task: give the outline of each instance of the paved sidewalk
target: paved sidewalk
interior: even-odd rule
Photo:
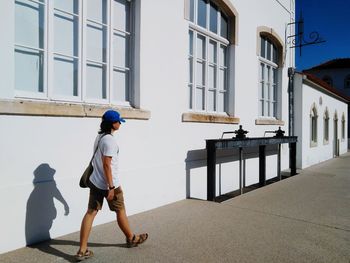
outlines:
[[[185,200],[130,217],[131,224],[136,227],[142,225],[142,229],[147,229],[150,234],[149,240],[140,247],[127,249],[124,244],[124,239],[120,231],[116,231],[115,223],[104,224],[93,228],[89,245],[96,255],[85,262],[244,262],[297,262],[321,262],[350,263],[350,152],[340,157],[317,165],[304,170],[298,175],[253,191],[221,203],[217,203],[195,200]],[[79,233],[75,233],[29,248],[24,248],[8,253],[0,255],[0,262],[71,262],[78,247]]]

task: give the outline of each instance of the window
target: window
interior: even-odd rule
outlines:
[[[341,139],[344,140],[345,138],[345,116],[343,112],[342,116],[341,125]]]
[[[44,0],[15,0],[15,88],[17,97],[52,100],[84,102],[103,104],[115,104],[127,106],[131,104],[132,84],[132,72],[133,66],[131,62],[133,41],[132,37],[133,31],[133,2],[129,0],[88,0],[84,1],[58,0],[54,1]]]
[[[314,105],[311,110],[310,117],[310,130],[311,146],[317,146],[317,118],[318,118],[316,106]]]
[[[321,79],[329,85],[332,86],[333,85],[333,81],[331,77],[330,76],[326,76]]]
[[[277,118],[278,94],[278,62],[279,56],[277,46],[268,38],[264,36],[260,36],[260,46],[259,63],[260,61],[259,70],[259,115],[263,117],[272,117]]]
[[[328,144],[329,140],[329,114],[328,109],[326,109],[324,115],[324,143],[327,144]]]
[[[230,45],[229,36],[229,23],[228,17],[213,1],[199,0],[189,0],[189,18],[190,22],[189,37],[189,53],[188,57],[189,73],[188,81],[189,103],[189,109],[196,111],[200,111],[212,113],[222,113],[227,112],[228,88],[229,90],[228,78],[230,67],[228,62],[229,50],[228,46]]]
[[[345,77],[344,84],[344,88],[346,89],[350,88],[350,75],[349,75]]]

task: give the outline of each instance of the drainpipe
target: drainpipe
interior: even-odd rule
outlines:
[[[289,80],[288,85],[288,103],[289,109],[288,107],[289,112],[288,117],[288,121],[289,125],[288,130],[288,135],[290,136],[294,136],[294,93],[294,82],[295,68],[291,67],[289,67],[288,70],[288,76]]]
[[[294,82],[295,68],[289,66],[288,71],[288,76],[289,80],[288,85],[288,104],[289,108],[288,121],[289,121],[288,134],[290,136],[294,136],[294,119],[295,121],[294,114]],[[296,156],[295,149],[295,147],[291,147],[291,145],[290,144],[289,151],[289,167],[292,173],[293,170],[295,174],[296,172],[296,167],[294,167],[293,163],[295,164],[295,159],[294,161],[292,160],[292,156]]]

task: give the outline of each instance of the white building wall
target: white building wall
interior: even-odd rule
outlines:
[[[129,215],[137,213],[190,197],[206,199],[206,162],[205,139],[220,138],[223,131],[232,131],[238,129],[238,125],[182,122],[182,114],[187,112],[187,88],[188,23],[184,18],[184,1],[142,0],[140,6],[139,69],[140,73],[137,81],[140,85],[139,106],[151,112],[151,118],[147,120],[128,120],[117,133],[120,149],[121,180],[125,196],[127,211]],[[88,190],[78,188],[78,183],[81,173],[91,158],[93,142],[100,123],[100,118],[57,117],[0,115],[0,147],[2,151],[0,162],[2,183],[0,187],[0,200],[9,200],[3,203],[3,213],[0,226],[1,235],[10,238],[0,244],[0,253],[26,246],[26,235],[29,242],[45,239],[48,235],[52,238],[79,230],[81,221],[87,207]],[[262,26],[270,27],[284,40],[285,25],[290,21],[290,13],[277,1],[242,1],[236,0],[231,2],[238,12],[238,42],[235,48],[234,111],[244,129],[249,130],[249,137],[263,137],[265,130],[278,130],[278,125],[255,125],[258,114],[258,86],[257,27]],[[0,61],[0,71],[5,77],[6,83],[2,82],[0,90],[1,98],[12,98],[14,82],[13,57],[13,22],[1,27],[1,34],[7,41],[0,41],[1,52],[8,59]],[[237,153],[233,152],[219,153],[217,168],[218,183],[217,195],[239,189]],[[246,179],[247,185],[258,182],[258,162],[256,149],[250,149],[245,152],[246,162]],[[295,64],[287,55],[282,74],[282,119],[286,124],[281,128],[287,131],[288,124],[287,89],[288,82],[287,67]],[[276,153],[273,148],[267,158],[267,179],[276,176]],[[4,21],[13,21],[13,4],[1,0],[0,9]],[[25,226],[34,219],[43,223],[41,235],[26,233]],[[114,220],[116,216],[108,211],[107,205],[95,219],[95,225]],[[282,145],[282,169],[288,169],[288,146]],[[53,194],[56,187],[69,207],[69,214],[65,216],[64,205]],[[33,184],[34,174],[42,177],[40,183]],[[49,177],[47,166],[55,170],[53,179]],[[49,212],[42,208],[49,203],[54,203]],[[40,192],[40,198],[34,195]],[[12,12],[3,12],[8,9]]]
[[[347,152],[347,122],[345,125],[345,138],[341,139],[341,118],[343,113],[347,121],[347,103],[326,91],[323,91],[315,85],[310,84],[304,80],[301,86],[295,86],[296,94],[296,101],[303,101],[295,108],[299,107],[296,122],[298,125],[297,135],[303,139],[297,143],[298,152],[297,159],[298,157],[297,167],[303,169],[309,166],[316,164],[334,157],[334,115],[337,111],[338,121],[339,154],[343,154]],[[317,128],[317,146],[311,146],[311,130],[310,117],[311,109],[314,104],[316,105],[318,115]],[[329,116],[329,143],[324,143],[324,123],[323,118],[326,107],[328,108]],[[302,77],[299,73],[296,78],[300,80]],[[300,81],[296,81],[296,85],[301,83]],[[301,156],[299,154],[301,150]]]

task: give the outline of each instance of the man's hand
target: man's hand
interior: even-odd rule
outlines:
[[[114,189],[112,189],[108,191],[107,200],[109,201],[113,199],[114,195]]]

